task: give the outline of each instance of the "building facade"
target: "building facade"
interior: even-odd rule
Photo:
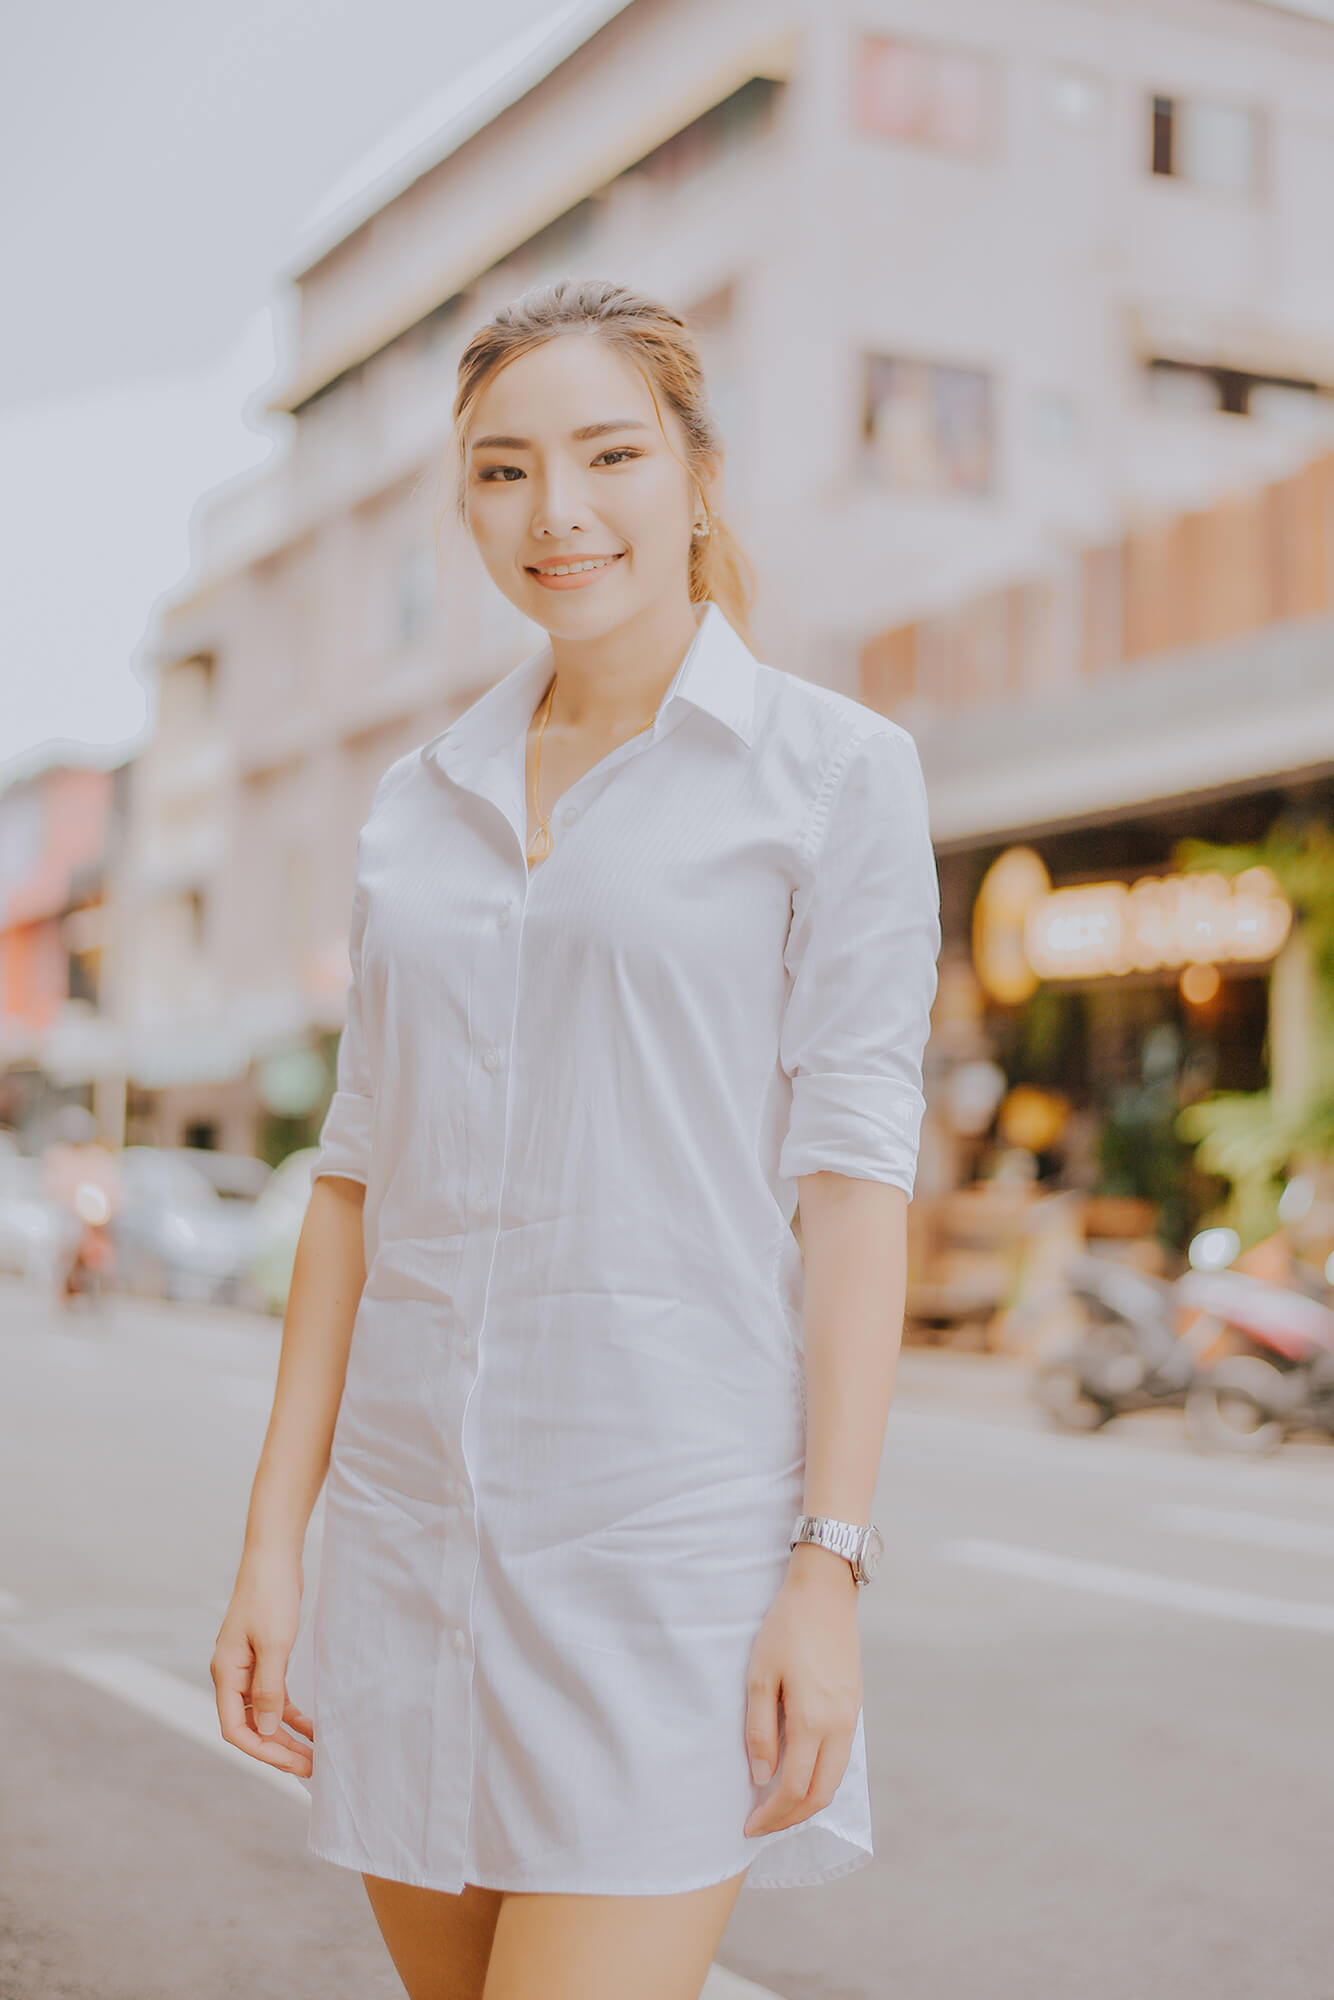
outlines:
[[[438,729],[542,636],[499,597],[451,508],[449,414],[458,356],[473,327],[532,282],[569,274],[611,275],[673,303],[695,327],[728,444],[724,507],[758,569],[757,648],[775,664],[876,700],[861,674],[867,639],[1111,539],[1127,521],[1196,506],[1293,471],[1334,432],[1334,241],[1324,215],[1334,139],[1325,108],[1334,81],[1334,29],[1242,0],[632,0],[565,10],[429,104],[312,217],[282,280],[288,343],[269,404],[284,439],[260,473],[213,497],[200,512],[191,578],[158,617],[150,649],[163,683],[165,729],[199,739],[143,758],[131,900],[142,941],[134,1026],[171,1017],[177,1055],[154,1085],[187,1091],[234,1143],[256,1112],[254,1064],[336,1028],[354,842],[376,779],[395,756]],[[157,1138],[171,1143],[186,1098],[160,1098]],[[167,794],[195,825],[189,840],[164,832]]]
[[[115,888],[123,856],[129,770],[54,765],[11,783],[0,795],[0,1125],[19,1135],[36,1133],[63,1096],[91,1097],[105,1131],[120,1135],[124,1054],[117,1025],[118,905]]]
[[[1310,938],[1263,857],[1311,838],[1334,849],[1334,451],[1280,480],[1082,551],[1042,571],[876,635],[862,651],[862,697],[912,728],[926,772],[942,887],[942,1007],[956,1025],[934,1040],[932,1172],[941,1188],[965,1174],[977,1148],[951,1141],[951,1067],[996,1059],[1008,1085],[1046,1091],[1075,1114],[1072,1130],[1097,1142],[1103,1172],[1086,1158],[1076,1173],[1176,1206],[1165,1220],[1178,1239],[1196,1218],[1174,1114],[1209,1091],[1262,1092],[1296,1106],[1328,1067]],[[1236,877],[1200,867],[1191,843],[1249,853],[1254,865]]]

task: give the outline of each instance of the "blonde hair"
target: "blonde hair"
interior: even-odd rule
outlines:
[[[460,359],[453,413],[457,474],[455,502],[459,519],[466,521],[466,421],[486,384],[502,365],[562,333],[589,330],[627,356],[645,378],[665,440],[662,403],[674,410],[686,444],[685,468],[703,487],[702,461],[723,451],[723,440],[707,392],[697,346],[684,321],[663,304],[614,281],[568,278],[527,290],[501,308],[471,336]],[[714,532],[692,538],[689,557],[689,599],[694,604],[712,598],[748,645],[753,644],[748,622],[755,589],[754,571],[729,527],[704,499],[704,510]]]

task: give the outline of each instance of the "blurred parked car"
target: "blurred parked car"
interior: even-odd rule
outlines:
[[[169,1147],[158,1149],[166,1159],[183,1162],[194,1167],[207,1178],[218,1194],[225,1197],[253,1201],[262,1194],[274,1171],[268,1163],[252,1155],[197,1147]]]
[[[252,1267],[258,1242],[254,1199],[222,1195],[191,1149],[164,1149],[129,1145],[120,1156],[126,1197],[115,1222],[118,1282],[126,1290],[143,1295],[196,1302],[253,1305],[256,1301]]]
[[[80,1226],[73,1212],[54,1199],[44,1184],[43,1161],[7,1147],[0,1151],[0,1270],[51,1288],[56,1283],[56,1275],[69,1255]]]
[[[293,1152],[274,1170],[254,1206],[257,1243],[252,1272],[260,1303],[266,1311],[280,1315],[285,1311],[296,1250],[311,1191],[311,1169],[319,1148],[310,1146]]]

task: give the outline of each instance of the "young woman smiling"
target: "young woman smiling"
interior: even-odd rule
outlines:
[[[748,637],[749,570],[719,513],[723,452],[690,332],[668,307],[613,283],[571,281],[523,295],[474,334],[461,359],[455,415],[457,507],[495,587],[546,631],[546,643],[382,777],[357,847],[347,1021],[288,1305],[274,1410],[252,1493],[242,1565],[213,1661],[223,1735],[253,1755],[311,1778],[311,1850],[361,1874],[392,1959],[414,2000],[696,2000],[739,1889],[814,1884],[865,1865],[872,1853],[856,1604],[880,1551],[870,1514],[902,1327],[905,1249],[940,932],[938,889],[919,762],[910,736],[865,705],[758,660]],[[327,1473],[310,1719],[285,1691],[306,1524]]]

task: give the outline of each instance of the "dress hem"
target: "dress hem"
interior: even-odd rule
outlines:
[[[466,1875],[462,1885],[513,1893],[620,1895],[678,1894],[717,1885],[742,1871],[731,1867],[719,1872],[715,1868],[703,1874],[662,1887],[650,1889],[565,1880],[544,1878],[540,1881],[506,1879],[471,1872]],[[764,1880],[752,1880],[750,1872],[760,1857],[748,1864],[742,1889],[770,1890],[814,1886],[850,1874],[873,1860],[873,1851],[859,1847],[849,1856],[809,1874]],[[406,1885],[460,1895],[461,1889],[418,1873],[398,1873],[385,1878],[361,1859],[349,1859],[343,1852],[308,1839],[308,1852],[328,1863]]]

